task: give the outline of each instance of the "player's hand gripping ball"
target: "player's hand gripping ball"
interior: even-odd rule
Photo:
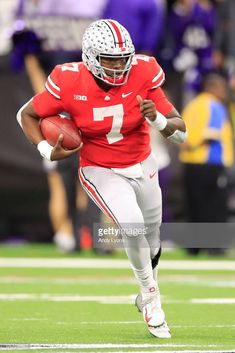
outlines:
[[[62,134],[63,136],[62,147],[69,150],[77,148],[82,143],[81,136],[79,130],[73,121],[63,117],[56,115],[57,116],[52,116],[42,119],[40,125],[41,131],[43,136],[47,141],[50,145],[55,146],[59,136]]]

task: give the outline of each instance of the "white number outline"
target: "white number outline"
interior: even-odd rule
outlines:
[[[123,125],[124,112],[123,105],[124,104],[119,104],[115,105],[106,107],[93,108],[93,113],[94,121],[104,121],[104,119],[108,117],[112,117],[112,125],[111,129],[107,135],[106,133],[106,137],[107,139],[109,144],[112,144],[119,141],[123,139],[123,135],[120,132]]]
[[[79,71],[79,67],[78,63],[72,63],[69,65],[62,65],[61,68],[63,72],[66,71],[78,72]]]
[[[132,62],[132,65],[138,65],[138,60],[143,60],[141,61],[149,62],[149,58],[148,56],[139,54],[140,55],[135,55]]]

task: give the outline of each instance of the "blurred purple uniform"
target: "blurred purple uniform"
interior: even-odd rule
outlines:
[[[76,52],[81,51],[81,46],[82,36],[85,29],[92,21],[101,17],[107,0],[88,0],[84,1],[72,0],[40,0],[36,2],[32,0],[19,0],[16,12],[16,17],[23,20],[26,27],[34,31],[39,37],[43,39],[42,46],[44,51],[57,51]]]
[[[165,14],[165,1],[163,0],[108,0],[107,5],[102,16],[105,18],[111,18],[116,20],[122,24],[123,26],[127,28],[132,38],[137,53],[143,52],[153,54],[156,52],[162,37]]]
[[[36,3],[31,0],[19,0],[17,11],[17,15],[20,16],[27,14],[29,15],[35,12],[38,15],[57,15],[74,17],[99,18],[100,14],[101,14],[106,3],[106,0],[88,0],[84,1],[72,0],[40,0]]]
[[[183,52],[182,50],[186,48],[195,54],[196,61],[192,68],[192,73],[188,78],[188,83],[192,89],[198,90],[202,75],[211,71],[214,69],[212,58],[213,50],[213,45],[212,41],[216,27],[216,14],[215,9],[212,5],[211,8],[205,8],[195,2],[190,12],[186,15],[177,10],[173,6],[169,18],[169,25],[174,48],[172,57],[176,59],[181,56]],[[183,55],[181,62],[184,68],[186,64]],[[177,65],[174,66],[177,70]]]

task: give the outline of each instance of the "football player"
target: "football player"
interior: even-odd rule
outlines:
[[[82,44],[83,62],[74,62],[56,66],[47,79],[45,91],[35,96],[19,110],[17,117],[27,138],[35,145],[43,157],[49,160],[60,160],[80,151],[80,164],[79,175],[81,183],[88,194],[100,208],[106,214],[123,230],[123,243],[135,275],[140,285],[141,294],[137,297],[136,304],[140,310],[151,334],[156,337],[167,338],[171,336],[161,304],[160,295],[156,275],[156,271],[161,251],[159,233],[162,212],[161,192],[158,181],[158,165],[150,149],[149,122],[166,138],[176,143],[184,143],[186,136],[186,127],[178,112],[168,100],[161,89],[164,79],[164,72],[153,57],[137,55],[128,31],[116,21],[109,19],[94,21],[85,31]],[[62,146],[63,135],[59,136],[56,146],[51,146],[42,136],[39,125],[39,119],[67,111],[82,134],[83,145],[73,150],[65,150]]]

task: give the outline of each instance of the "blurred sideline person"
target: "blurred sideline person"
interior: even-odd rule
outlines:
[[[170,93],[174,96],[180,111],[201,89],[202,78],[206,74],[214,70],[213,51],[213,39],[216,28],[216,17],[215,6],[211,0],[176,0],[171,9],[168,18],[168,49],[171,54],[171,60],[172,70],[176,76],[176,80],[170,80]]]
[[[38,93],[42,92],[45,88],[46,77],[56,64],[61,64],[68,61],[81,60],[81,41],[83,29],[94,19],[99,18],[106,0],[89,0],[84,4],[80,4],[75,0],[61,0],[60,2],[53,0],[40,0],[36,1],[28,0],[19,0],[16,9],[16,31],[13,36],[14,48],[12,55],[15,70],[19,70],[24,64],[32,85],[34,92]],[[84,199],[83,195],[83,190],[80,186],[76,177],[77,164],[77,159],[74,157],[69,160],[59,161],[53,162],[44,160],[43,165],[47,175],[50,196],[49,203],[49,213],[54,233],[54,240],[58,248],[66,252],[77,250],[84,247],[92,247],[92,240],[91,238],[93,223],[98,221],[99,209],[92,202],[84,200],[87,205],[86,209],[81,208],[80,202],[76,200],[77,191],[79,199]],[[85,217],[88,211],[89,216]],[[63,36],[61,31],[63,27]]]
[[[60,174],[57,170],[57,162],[48,161],[43,158],[43,166],[47,173],[48,184],[50,195],[48,208],[49,214],[53,229],[55,233],[54,240],[60,249],[67,252],[75,249],[76,244],[71,220],[68,215],[68,211],[65,191],[62,178]],[[35,53],[31,51],[29,47],[33,45],[32,40],[33,35],[35,40],[40,41],[33,32],[24,30],[24,32],[13,34],[13,40],[16,48],[19,44],[24,44],[28,46],[27,52],[23,53],[25,68],[31,83],[33,91],[37,94],[44,91],[46,79],[47,77]]]
[[[235,0],[223,0],[217,2],[217,10],[218,24],[217,29],[215,33],[214,43],[215,47],[214,54],[214,61],[217,68],[228,72],[229,76],[233,81],[232,86],[235,91],[235,43],[234,39],[235,33]]]
[[[227,179],[226,168],[232,166],[233,162],[233,133],[231,124],[226,106],[228,95],[228,89],[226,80],[217,74],[210,74],[204,79],[203,91],[188,104],[182,114],[183,119],[187,125],[188,131],[188,135],[187,142],[181,146],[180,159],[183,164],[183,183],[185,191],[186,202],[185,206],[186,214],[186,218],[188,222],[214,223],[218,222],[220,223],[227,222],[228,216],[227,193]],[[201,249],[187,249],[192,254],[197,254]],[[220,253],[220,249],[207,249],[211,253]]]
[[[152,56],[155,56],[158,49],[162,41],[163,36],[166,11],[166,4],[165,0],[147,0],[143,1],[135,0],[107,0],[107,4],[104,8],[104,12],[103,16],[106,18],[111,18],[118,21],[120,23],[128,30],[131,36],[136,52]]]
[[[230,94],[230,111],[233,123],[235,126],[235,43],[234,39],[235,35],[235,0],[218,1],[217,8],[218,24],[218,28],[215,34],[215,44],[214,59],[217,69],[227,73],[229,82]]]
[[[164,72],[153,57],[142,55],[135,55],[135,49],[128,31],[116,21],[109,19],[93,22],[85,31],[82,44],[83,62],[75,62],[56,66],[47,79],[47,85],[50,89],[36,96],[19,110],[17,117],[27,138],[33,143],[44,158],[51,160],[58,160],[70,157],[80,151],[80,162],[79,175],[81,183],[90,197],[111,220],[119,227],[126,252],[135,275],[139,283],[141,294],[137,296],[136,304],[139,310],[143,312],[143,317],[151,334],[156,337],[167,338],[172,336],[165,320],[165,315],[161,305],[160,295],[156,275],[157,264],[161,253],[159,230],[161,224],[162,210],[161,192],[158,182],[157,164],[151,152],[148,120],[165,137],[176,143],[184,143],[186,136],[186,127],[178,112],[167,99],[161,88],[165,78]],[[84,145],[72,150],[66,150],[62,148],[63,135],[59,136],[56,144],[53,148],[43,138],[38,123],[39,119],[62,111],[69,113],[81,132]],[[81,101],[80,96],[87,97]]]

